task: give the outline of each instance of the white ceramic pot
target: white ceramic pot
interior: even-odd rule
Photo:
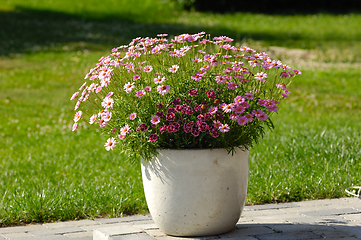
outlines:
[[[203,236],[220,234],[232,230],[239,219],[245,203],[248,183],[249,159],[249,152],[237,149],[236,153],[233,156],[224,149],[177,150],[167,149],[158,150],[159,155],[150,162],[146,162],[142,161],[142,175],[145,194],[149,210],[155,223],[161,231],[169,235],[178,236]]]

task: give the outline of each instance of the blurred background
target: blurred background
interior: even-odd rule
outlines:
[[[303,74],[295,79],[290,88],[292,93],[274,119],[275,130],[267,133],[263,140],[251,150],[251,163],[247,204],[296,201],[323,198],[334,198],[347,196],[344,189],[361,183],[361,0],[331,1],[314,0],[296,1],[279,0],[275,1],[261,0],[257,1],[149,0],[0,0],[0,227],[35,222],[43,222],[100,217],[113,217],[147,212],[141,180],[139,163],[131,163],[117,151],[107,152],[104,148],[106,137],[84,123],[77,132],[71,132],[74,103],[69,100],[72,94],[83,84],[85,75],[96,63],[100,57],[109,55],[112,48],[126,44],[136,37],[155,37],[160,33],[168,33],[170,37],[185,33],[193,34],[204,31],[213,37],[223,35],[233,38],[236,46],[246,45],[259,51],[266,51],[271,57],[300,70]]]

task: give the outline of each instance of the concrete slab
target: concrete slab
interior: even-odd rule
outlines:
[[[141,233],[142,231],[141,229],[137,228],[130,224],[120,224],[119,226],[111,227],[104,227],[96,229],[93,232],[93,240],[109,240],[115,237],[120,235],[124,235],[136,233]]]

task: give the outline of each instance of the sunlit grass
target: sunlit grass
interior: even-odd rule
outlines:
[[[43,0],[23,1],[18,0],[0,1],[0,111],[2,115],[0,121],[0,226],[25,222],[41,222],[106,216],[110,217],[147,211],[141,180],[139,164],[129,163],[117,152],[106,152],[103,146],[106,139],[92,128],[85,128],[75,133],[71,132],[74,102],[69,101],[70,97],[84,81],[84,76],[100,57],[109,54],[112,47],[128,43],[133,38],[139,36],[154,36],[158,33],[180,34],[186,32],[194,33],[203,30],[214,35],[229,35],[235,38],[238,45],[247,43],[251,47],[270,51],[272,55],[304,72],[291,86],[292,95],[282,106],[274,121],[276,128],[273,132],[269,132],[251,152],[248,204],[340,197],[345,195],[344,188],[361,183],[361,138],[360,134],[361,124],[361,51],[360,15],[308,15],[286,16],[240,13],[226,15],[206,13],[180,13],[160,2],[146,1],[139,5],[139,1],[103,1],[103,5],[96,1],[47,1]],[[283,47],[275,50],[272,46]],[[294,48],[300,48],[293,54]]]

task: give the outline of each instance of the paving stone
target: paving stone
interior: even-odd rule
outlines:
[[[116,223],[130,222],[145,221],[152,220],[152,219],[149,213],[148,215],[138,215],[126,217],[112,218],[99,218],[95,219],[95,221],[101,223],[99,224]]]
[[[46,236],[40,236],[42,237],[36,236],[32,238],[35,240],[71,240],[67,237],[62,235],[48,235]],[[76,239],[79,240],[81,239]],[[81,240],[83,240],[82,238]]]
[[[332,223],[338,223],[336,222],[344,223],[348,221],[343,218],[344,217],[338,216],[305,216],[300,215],[292,217],[288,217],[284,220],[289,223],[300,224],[311,224]]]
[[[282,211],[278,209],[271,209],[267,210],[263,210],[251,211],[246,211],[242,213],[242,217],[248,218],[246,217],[252,217],[257,216],[255,217],[264,216],[273,216],[284,215],[288,213],[283,211]]]
[[[93,232],[91,231],[87,231],[89,232],[80,232],[67,234],[63,234],[63,236],[65,236],[69,238],[76,239],[85,238],[89,238],[90,236],[91,240],[93,236]]]
[[[64,236],[60,235],[49,235],[47,236],[36,236],[28,237],[30,236],[25,237],[15,238],[8,238],[5,240],[72,240]],[[76,239],[79,240],[81,239]],[[83,240],[82,238],[81,240]]]
[[[298,205],[303,208],[310,207],[321,207],[328,206],[332,208],[343,208],[353,206],[357,207],[355,206],[361,207],[361,203],[360,199],[354,198],[343,198],[339,199],[331,199],[315,200],[307,201],[297,202]]]
[[[255,205],[245,206],[244,209],[245,212],[250,211],[268,210],[272,209],[276,209],[293,208],[297,208],[300,206],[296,203],[284,203],[280,204],[269,204]]]
[[[339,229],[335,229],[330,227],[331,228],[325,229],[317,229],[313,231],[312,232],[323,237],[323,238],[327,238],[327,239],[332,237],[333,238],[338,238],[340,239],[346,237],[352,237],[352,233],[351,235],[350,232],[346,232]]]
[[[147,234],[153,237],[159,237],[167,235],[158,229],[147,229],[145,230],[144,230]]]
[[[180,237],[164,235],[165,236],[156,237],[157,240],[210,240],[219,239],[219,237],[218,236],[214,236],[198,237]],[[253,240],[255,239],[250,239]]]
[[[122,225],[132,225],[136,227],[138,225],[134,225],[130,222],[125,222],[127,223],[117,223],[103,224],[99,225],[85,226],[79,227],[85,231],[95,231],[93,230],[103,228],[110,227],[118,227]],[[139,227],[138,229],[140,229]]]
[[[270,216],[251,217],[248,217],[242,218],[236,223],[241,225],[245,223],[255,223],[253,224],[260,223],[258,224],[267,223],[271,224],[276,223],[284,223],[286,222],[286,218],[287,218],[291,215],[282,214],[284,215]]]
[[[220,237],[219,239],[223,240],[227,239],[231,239],[244,240],[259,240],[258,238],[251,236],[243,236],[240,238],[235,237],[231,236],[226,236],[228,237]]]
[[[270,225],[266,225],[270,228],[275,232],[280,232],[284,233],[291,232],[304,232],[308,231],[325,230],[325,231],[329,229],[331,230],[335,230],[332,227],[325,224],[281,224],[268,224]]]
[[[80,228],[81,227],[65,227],[63,228],[59,228],[51,229],[39,230],[31,231],[27,232],[35,236],[50,235],[60,235],[73,233],[82,232],[86,232],[85,230]]]
[[[330,208],[326,210],[312,211],[299,211],[298,213],[303,215],[310,216],[322,216],[339,215],[352,214],[356,214],[361,213],[361,212],[353,208],[348,208],[332,209]]]
[[[14,233],[4,234],[0,235],[6,239],[10,239],[10,240],[14,239],[23,238],[32,238],[33,236],[31,234],[23,232],[18,232],[20,233]]]
[[[327,224],[332,227],[337,231],[349,233],[349,236],[355,237],[361,239],[361,223],[359,222],[351,222],[346,224],[338,223],[333,223]]]
[[[20,226],[12,227],[0,228],[0,235],[3,234],[11,233],[26,232],[36,230],[42,230],[47,228],[42,225],[29,225],[25,226]]]
[[[147,224],[133,224],[133,226],[138,228],[142,230],[157,229],[158,229],[157,225],[154,223],[149,223]]]
[[[273,233],[274,231],[268,227],[264,226],[251,225],[247,226],[247,224],[243,224],[245,225],[236,225],[236,229],[228,233],[219,236],[233,236],[237,237],[248,236],[254,236],[258,234],[266,234]]]
[[[340,209],[345,209],[345,207],[344,206],[340,206],[334,207],[330,205],[323,205],[321,206],[312,206],[296,208],[282,209],[278,209],[282,212],[290,214],[306,212],[312,212],[316,213],[322,211],[327,211],[331,209],[333,210]],[[353,211],[351,212],[356,212],[358,211],[349,207],[347,208],[349,208]]]
[[[120,235],[109,238],[109,240],[155,240],[157,239],[150,236],[145,233],[136,233],[138,234],[134,234]]]
[[[139,223],[139,225],[146,224],[154,224],[154,222],[151,218],[151,220],[138,221],[130,222],[131,223],[134,225],[138,225]]]
[[[347,220],[353,221],[357,221],[361,223],[361,214],[347,214],[342,216]]]
[[[101,227],[93,231],[93,240],[107,240],[111,238],[112,237],[119,235],[124,235],[126,234],[139,233],[143,231],[138,228],[137,228],[130,224],[119,224],[118,226],[110,227]]]
[[[262,235],[256,235],[256,237],[260,240],[289,240],[312,239],[323,239],[323,237],[312,232],[308,232],[307,231],[303,232],[295,232],[281,233],[277,233]]]
[[[89,226],[95,225],[99,225],[101,224],[96,221],[90,220],[82,220],[78,221],[69,221],[65,222],[49,223],[44,224],[42,225],[50,229],[67,228],[72,227]]]
[[[339,239],[341,238],[327,238],[327,240],[358,240],[361,238],[349,237],[342,237],[344,238]]]

